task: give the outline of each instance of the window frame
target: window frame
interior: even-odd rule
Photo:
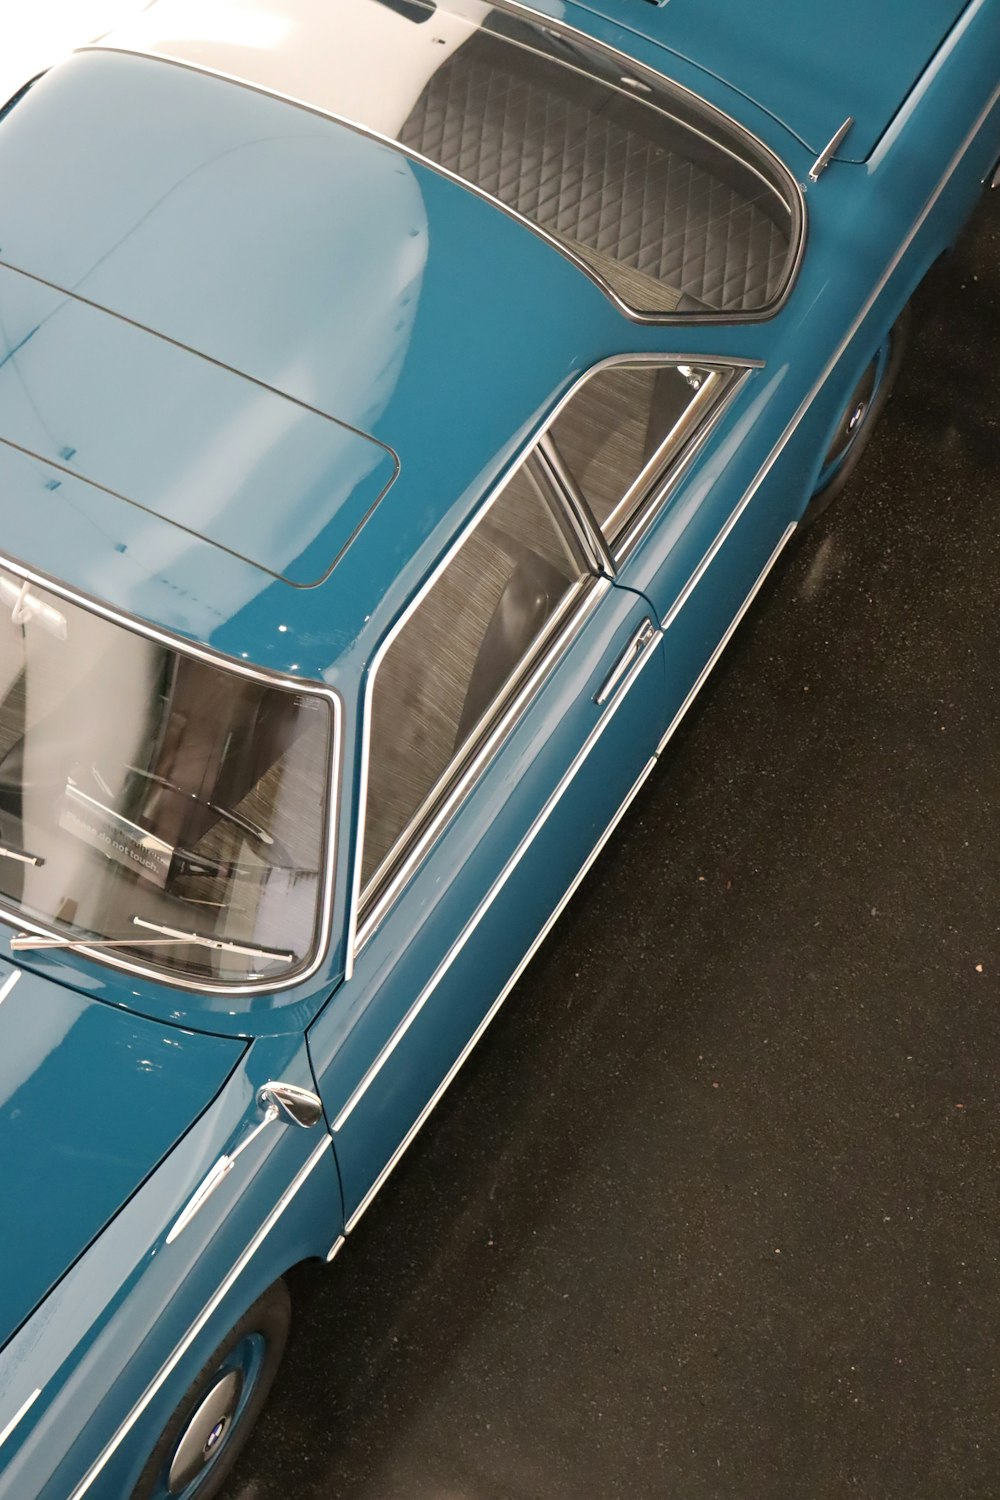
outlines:
[[[539,477],[552,502],[555,526],[561,526],[578,552],[583,569],[558,606],[467,742],[453,757],[419,805],[363,889],[362,880],[374,694],[379,669],[394,644],[438,581],[520,470],[537,458],[537,441],[533,441],[511,464],[390,628],[374,655],[365,684],[362,732],[362,767],[348,939],[348,974],[354,957],[363,947],[512,728],[596,603],[611,585],[604,555],[584,521],[541,463]]]
[[[538,440],[560,484],[600,538],[616,571],[634,548],[684,476],[751,372],[764,366],[763,360],[697,355],[632,354],[612,357],[593,365],[574,384],[552,412]],[[559,445],[553,429],[561,413],[593,377],[606,370],[621,367],[676,367],[689,364],[710,368],[711,374],[630,485],[625,489],[610,514],[629,507],[620,532],[606,538]]]
[[[378,645],[363,679],[360,766],[345,958],[345,981],[352,977],[355,961],[557,664],[598,603],[614,583],[622,559],[658,515],[752,371],[764,367],[760,359],[682,354],[630,354],[612,356],[594,364],[571,384],[439,558]],[[374,692],[380,667],[399,634],[518,471],[533,460],[538,462],[558,516],[590,559],[592,572],[583,574],[561,603],[557,615],[527,659],[529,669],[512,677],[468,745],[457,753],[403,830],[364,889],[362,879]],[[698,364],[729,373],[700,416],[700,424],[680,453],[668,445],[678,423],[655,454],[655,473],[648,484],[648,492],[620,538],[621,546],[613,555],[577,486],[546,455],[545,440],[560,412],[594,373],[621,364],[663,365]]]
[[[253,981],[228,982],[173,974],[111,950],[88,946],[85,936],[66,945],[68,950],[100,964],[168,988],[210,995],[245,996],[272,994],[302,985],[322,967],[332,948],[337,838],[340,826],[343,740],[343,704],[337,690],[310,680],[291,677],[242,662],[134,616],[0,553],[0,567],[84,610],[180,654],[243,677],[295,693],[324,699],[330,706],[330,742],[325,785],[327,800],[321,853],[322,869],[314,943],[304,963],[286,975]],[[68,934],[22,913],[17,907],[0,897],[0,920],[16,931],[65,940]]]

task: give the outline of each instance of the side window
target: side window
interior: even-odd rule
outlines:
[[[591,576],[559,501],[551,494],[534,455],[518,468],[401,628],[378,667],[373,693],[361,893],[371,895],[406,830],[417,828],[466,755],[480,738]]]
[[[582,495],[609,544],[619,541],[669,466],[687,449],[703,418],[730,379],[731,372],[700,365],[629,362],[604,367],[585,379],[552,424],[550,436],[563,467]]]

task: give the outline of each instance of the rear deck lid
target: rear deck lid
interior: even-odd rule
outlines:
[[[840,160],[865,161],[966,6],[967,0],[843,0],[835,5],[803,4],[801,0],[769,0],[765,8],[742,0],[671,0],[666,6],[645,0],[595,0],[585,6],[646,36],[717,77],[758,104],[818,154],[849,114],[856,121],[837,156]]]

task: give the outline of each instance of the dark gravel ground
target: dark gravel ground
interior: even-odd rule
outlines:
[[[296,1277],[297,1318],[286,1367],[228,1493],[230,1500],[820,1500],[966,1500],[1000,1495],[998,1249],[1000,988],[1000,191],[917,299],[914,346],[878,438],[843,500],[781,562],[670,751],[456,1084],[335,1266]]]

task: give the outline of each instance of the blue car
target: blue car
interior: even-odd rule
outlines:
[[[846,484],[893,386],[913,290],[958,234],[1000,157],[999,0],[770,1],[544,0],[337,0],[163,0],[27,84],[0,112],[0,1487],[1,1500],[208,1500],[220,1491],[272,1383],[289,1329],[288,1269],[337,1254],[511,990],[666,746],[783,548]]]

